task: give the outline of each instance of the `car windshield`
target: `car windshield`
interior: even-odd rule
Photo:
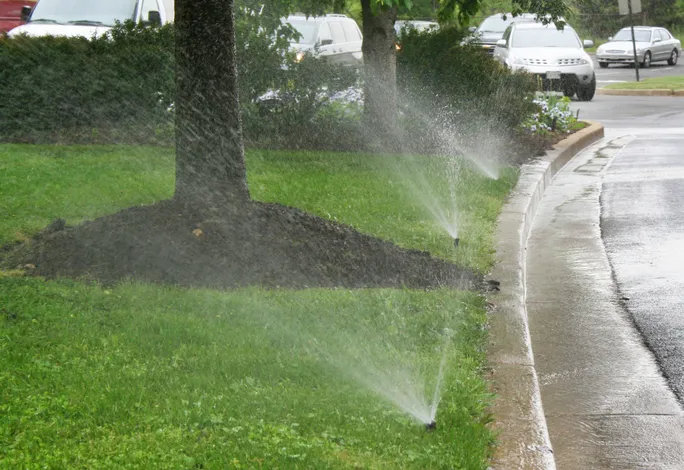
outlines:
[[[31,16],[31,22],[49,21],[53,23],[68,24],[90,24],[112,26],[118,21],[122,22],[130,19],[134,20],[137,0],[121,0],[113,1],[91,0],[41,0],[36,5]]]
[[[547,47],[572,48],[582,48],[573,30],[566,27],[564,30],[559,30],[553,26],[548,27],[528,29],[519,29],[515,31],[512,38],[511,47],[518,48]]]
[[[309,22],[304,20],[288,20],[288,23],[298,31],[300,35],[299,39],[297,41],[298,44],[312,44],[315,42],[317,31],[317,24],[313,22]]]
[[[508,15],[506,20],[503,20],[502,15],[497,15],[485,19],[478,29],[479,32],[490,32],[503,33],[511,22],[511,15]]]
[[[651,35],[651,30],[638,30],[634,30],[635,41],[640,42],[649,42]],[[615,36],[612,41],[632,41],[631,29],[621,29]]]

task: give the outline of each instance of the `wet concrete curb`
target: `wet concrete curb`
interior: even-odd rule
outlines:
[[[684,97],[684,90],[658,89],[645,89],[641,90],[625,89],[614,89],[600,88],[596,90],[597,94],[601,95],[624,96],[671,96]]]
[[[555,145],[543,158],[522,167],[519,181],[499,216],[496,234],[496,262],[490,277],[500,282],[500,291],[487,297],[493,306],[490,316],[490,343],[488,349],[488,359],[491,366],[493,390],[497,395],[492,408],[498,440],[491,468],[502,470],[524,469],[535,470],[550,470],[556,468],[541,401],[527,321],[525,274],[525,256],[526,242],[539,204],[554,175],[579,152],[604,137],[604,127],[600,124],[586,121],[588,126]]]

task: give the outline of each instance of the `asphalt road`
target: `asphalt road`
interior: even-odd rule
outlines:
[[[637,129],[666,128],[684,127],[684,97],[637,97],[596,95],[591,102],[582,102],[574,101],[570,106],[575,112],[579,111],[580,119],[594,120],[603,124],[608,131],[631,128]],[[684,129],[680,129],[683,134]]]
[[[614,83],[631,82],[637,81],[634,67],[630,66],[617,64],[611,65],[606,69],[601,69],[595,59],[595,56],[592,54],[595,64],[595,71],[597,79],[597,86],[600,88]],[[675,76],[684,75],[684,63],[680,62],[674,66],[670,66],[665,62],[657,62],[647,69],[639,68],[640,79],[670,76]]]
[[[598,120],[606,125],[608,139],[630,134],[635,138],[621,148],[604,177],[601,195],[601,233],[613,272],[628,311],[647,345],[654,353],[663,373],[680,400],[684,403],[684,98],[670,97],[626,97],[598,96],[591,103],[572,103],[584,118]]]

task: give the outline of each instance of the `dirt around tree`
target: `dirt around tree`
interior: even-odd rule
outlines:
[[[403,249],[393,244],[355,231],[349,227],[314,216],[297,209],[275,204],[252,202],[243,205],[210,210],[190,207],[169,200],[148,206],[133,207],[71,228],[58,220],[28,241],[6,246],[0,252],[0,265],[6,269],[23,268],[30,274],[53,278],[63,276],[95,279],[106,285],[128,278],[147,282],[213,288],[229,288],[253,285],[294,288],[321,287],[361,288],[368,287],[393,287],[428,288],[446,286],[463,289],[481,288],[481,275],[420,251]]]

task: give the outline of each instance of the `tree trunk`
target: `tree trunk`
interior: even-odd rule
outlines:
[[[176,0],[175,7],[177,70],[176,87],[176,175],[175,198],[183,202],[214,206],[225,204],[239,204],[249,200],[249,193],[247,185],[241,122],[239,109],[235,43],[234,0]]]
[[[386,8],[376,4],[374,12],[371,3],[376,0],[361,0],[363,21],[363,43],[362,47],[364,62],[364,114],[368,126],[372,126],[373,132],[386,144],[392,142],[396,134],[395,127],[397,115],[396,57],[394,24],[397,14],[396,7]]]

